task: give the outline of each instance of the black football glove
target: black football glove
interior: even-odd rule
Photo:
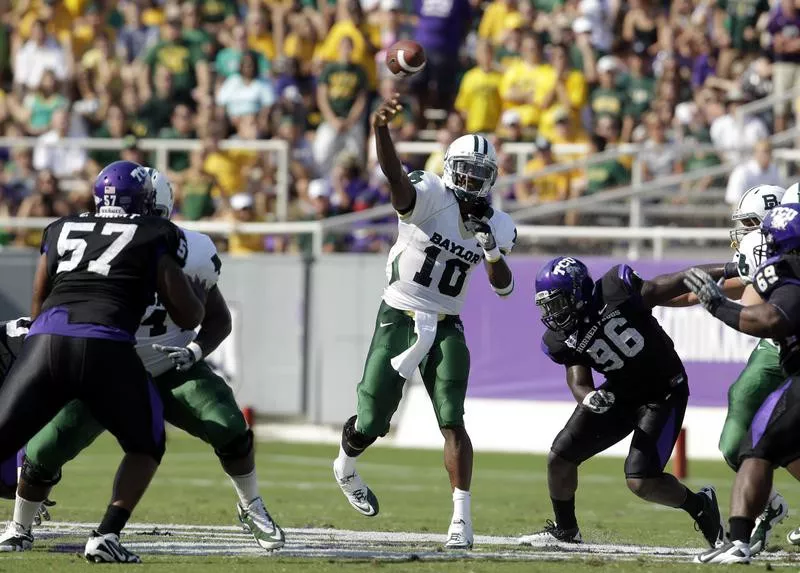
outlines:
[[[604,389],[600,389],[589,392],[582,401],[582,405],[594,413],[601,414],[606,412],[615,404],[615,397],[613,393]]]

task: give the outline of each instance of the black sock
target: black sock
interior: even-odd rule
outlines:
[[[105,514],[97,530],[101,535],[112,533],[119,535],[121,531],[125,526],[131,515],[130,511],[121,507],[113,505],[109,505]]]
[[[556,523],[559,528],[563,530],[568,530],[577,528],[577,520],[575,514],[575,499],[574,496],[568,500],[559,500],[551,498]]]
[[[688,513],[692,518],[696,519],[699,514],[703,511],[705,496],[691,492],[687,487],[686,492],[686,500],[678,507]]]
[[[751,534],[755,524],[755,520],[745,517],[729,517],[729,525],[730,539],[733,541],[740,541],[749,544],[751,538]]]

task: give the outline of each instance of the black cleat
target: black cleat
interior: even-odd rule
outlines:
[[[719,507],[715,490],[713,486],[705,486],[697,493],[704,497],[704,505],[703,510],[699,513],[695,519],[696,524],[695,528],[701,532],[712,549],[724,541],[724,524]]]
[[[571,543],[576,544],[583,543],[583,541],[578,527],[567,529],[560,528],[556,523],[551,520],[547,520],[543,530],[527,535],[519,537],[519,545],[530,545],[534,546],[549,545],[560,543]]]

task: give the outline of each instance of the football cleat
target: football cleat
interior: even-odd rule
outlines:
[[[709,564],[749,564],[751,560],[750,546],[746,543],[741,541],[728,541],[718,547],[708,550],[696,556],[693,561],[696,563]]]
[[[529,535],[521,536],[517,542],[521,545],[530,545],[534,546],[549,545],[560,543],[572,543],[576,544],[583,543],[583,541],[578,527],[570,529],[562,529],[556,523],[551,520],[546,520],[546,524],[542,530]]]
[[[335,463],[333,469],[335,479],[342,492],[354,508],[363,515],[370,517],[377,515],[379,511],[379,506],[377,498],[360,477],[356,471],[349,475],[343,476],[338,475]]]
[[[788,514],[788,505],[783,496],[777,493],[774,497],[770,499],[764,511],[757,519],[751,535],[750,548],[751,555],[755,555],[766,549],[769,537],[773,528],[786,518]]]
[[[787,540],[790,544],[795,545],[800,545],[800,526],[787,534]]]
[[[126,549],[121,543],[118,535],[113,533],[109,533],[102,535],[95,531],[93,531],[86,544],[84,555],[88,562],[99,563],[141,563],[141,559],[135,554]]]
[[[472,524],[461,519],[451,521],[448,531],[448,538],[444,546],[445,549],[458,550],[465,550],[472,549],[474,539],[473,535]]]
[[[245,530],[249,531],[261,547],[267,550],[274,550],[283,547],[285,543],[285,536],[283,531],[271,517],[266,508],[261,497],[259,497],[250,502],[247,507],[243,507],[241,503],[237,504],[237,511],[239,519]]]
[[[724,524],[719,507],[715,490],[713,486],[705,486],[697,493],[704,496],[704,508],[695,519],[695,528],[702,533],[710,547],[714,548],[720,543],[724,542]]]
[[[23,526],[11,520],[8,524],[6,529],[0,538],[0,552],[13,552],[30,550],[33,544],[34,538],[30,529],[26,530]]]

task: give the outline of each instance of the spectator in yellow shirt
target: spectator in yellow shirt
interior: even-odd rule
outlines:
[[[322,43],[317,49],[315,59],[323,63],[332,63],[338,61],[341,42],[345,37],[349,37],[353,42],[352,62],[360,66],[365,72],[370,90],[377,89],[377,73],[374,55],[377,51],[380,32],[375,26],[370,26],[365,19],[362,9],[358,0],[338,0],[337,7],[337,21],[329,30]]]
[[[234,150],[221,150],[219,146],[219,128],[215,126],[210,130],[211,134],[203,143],[204,158],[203,165],[203,171],[214,177],[217,183],[212,193],[214,198],[225,200],[245,189],[247,172],[253,163],[253,156],[249,153],[238,152]]]
[[[568,198],[570,190],[570,171],[563,171],[543,175],[519,182],[515,189],[515,195],[518,201],[525,203],[538,203],[562,201]],[[534,175],[547,167],[557,164],[550,141],[543,138],[537,138],[537,151],[533,159],[526,164],[524,172],[527,175]]]
[[[516,0],[493,0],[484,12],[479,25],[478,32],[479,38],[490,41],[493,45],[499,45],[503,40],[506,31],[505,24],[505,19],[507,15],[517,13]]]
[[[521,47],[521,60],[514,64],[504,72],[500,87],[500,94],[503,100],[503,109],[508,110],[513,110],[519,113],[523,126],[527,127],[536,126],[539,120],[539,109],[534,103],[534,97],[537,92],[537,85],[542,81],[543,73],[547,73],[546,67],[542,59],[541,47],[537,38],[532,32],[523,36]]]
[[[265,236],[253,233],[245,233],[236,231],[230,234],[228,241],[228,252],[232,255],[248,255],[253,253],[264,252],[265,248]],[[256,222],[257,218],[254,199],[249,193],[238,193],[230,198],[231,211],[230,216],[235,222],[245,223]]]
[[[502,103],[499,90],[500,84],[502,78],[501,74],[493,69],[493,48],[486,42],[481,42],[476,49],[477,66],[467,71],[462,79],[454,107],[465,117],[467,133],[488,133],[494,131],[497,126],[502,108]]]
[[[567,47],[562,44],[551,45],[550,65],[542,77],[542,81],[537,86],[537,92],[533,98],[541,111],[539,126],[539,133],[548,139],[552,139],[555,125],[554,116],[555,110],[560,109],[567,110],[572,124],[576,127],[581,123],[580,112],[587,102],[587,86],[583,74],[579,71],[569,69]]]

